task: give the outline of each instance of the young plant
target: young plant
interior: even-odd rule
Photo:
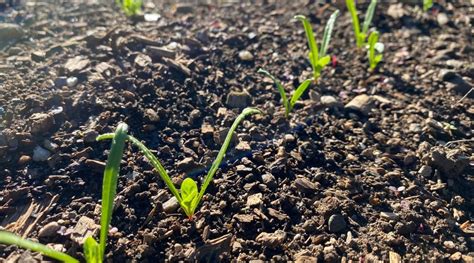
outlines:
[[[300,20],[303,24],[310,51],[309,54],[309,58],[313,71],[313,80],[317,81],[323,69],[330,61],[330,56],[326,54],[330,40],[336,18],[339,14],[339,10],[336,10],[330,17],[324,31],[323,38],[321,44],[321,49],[319,50],[311,25],[309,21],[306,17],[302,15],[298,15],[293,18]]]
[[[423,0],[423,9],[425,12],[429,10],[433,5],[433,1],[431,0]]]
[[[292,110],[297,101],[302,95],[309,86],[311,82],[310,78],[301,83],[292,95],[290,100],[287,99],[287,96],[283,86],[279,80],[267,71],[263,69],[259,69],[257,73],[262,73],[272,79],[281,96],[285,110],[285,114],[286,118],[288,118],[290,113]]]
[[[102,263],[105,251],[107,236],[112,215],[114,201],[115,197],[121,157],[122,157],[126,138],[127,138],[127,125],[122,123],[118,125],[113,139],[111,148],[104,172],[102,195],[102,203],[100,237],[99,244],[90,236],[85,239],[83,247],[84,251],[84,256],[87,263]],[[28,240],[21,237],[5,231],[0,231],[0,243],[14,245],[37,252],[41,253],[56,260],[71,263],[79,262],[80,261],[64,253],[57,251],[39,243]]]
[[[369,35],[368,42],[368,56],[369,60],[370,70],[373,71],[381,60],[382,60],[383,56],[382,54],[384,47],[383,43],[378,42],[379,36],[379,35],[378,31],[374,31]]]
[[[126,15],[127,16],[132,17],[130,16],[135,16],[140,13],[142,5],[142,0],[116,0],[116,3],[122,10]]]
[[[194,215],[196,209],[205,193],[207,188],[212,180],[222,161],[229,146],[233,134],[239,124],[246,116],[262,112],[260,110],[252,108],[245,108],[242,112],[235,120],[230,129],[218,154],[206,176],[200,190],[199,190],[196,182],[190,178],[186,178],[181,185],[180,191],[175,187],[170,177],[161,163],[148,148],[137,139],[130,135],[126,136],[127,140],[139,148],[139,149],[151,163],[158,172],[160,176],[172,193],[175,196],[184,212],[191,220]],[[98,136],[97,140],[114,139],[116,135],[114,134],[104,134]]]
[[[367,10],[364,21],[362,29],[362,33],[360,30],[360,26],[356,7],[354,1],[355,0],[346,0],[346,5],[351,15],[354,32],[356,40],[356,44],[358,48],[360,48],[364,46],[370,24],[373,18],[374,13],[377,2],[377,0],[371,0],[371,2]]]

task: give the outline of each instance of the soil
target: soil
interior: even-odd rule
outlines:
[[[350,17],[343,5],[312,3],[320,1],[279,1],[275,3],[187,4],[145,3],[144,12],[159,16],[127,18],[113,5],[79,1],[13,2],[9,7],[0,0],[0,22],[9,24],[10,30],[0,29],[0,227],[82,258],[82,237],[98,233],[102,177],[110,142],[95,142],[97,134],[112,132],[120,121],[129,123],[131,133],[154,151],[178,185],[188,175],[200,181],[217,154],[227,130],[242,108],[249,106],[261,109],[265,114],[248,118],[237,130],[232,146],[193,219],[189,220],[180,210],[158,175],[135,147],[127,146],[122,166],[106,257],[112,262],[201,261],[348,262],[455,261],[474,262],[474,162],[472,133],[474,109],[471,90],[474,76],[472,34],[474,8],[467,0],[455,4],[441,0],[427,13],[412,4],[379,4],[372,25],[380,31],[385,48],[383,61],[374,72],[369,72],[366,51],[356,50]],[[298,13],[309,17],[319,41],[326,21],[336,8],[341,9],[329,48],[333,61],[296,106],[289,119],[285,118],[279,94],[270,80],[256,71],[263,68],[280,78],[289,93],[311,75],[307,45],[302,25],[291,18]],[[0,246],[0,257],[10,262],[35,262],[43,256],[10,246]],[[361,11],[368,5],[358,4]]]

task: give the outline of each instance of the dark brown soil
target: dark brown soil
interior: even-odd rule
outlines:
[[[94,142],[96,135],[113,131],[120,120],[128,123],[132,134],[154,150],[177,184],[188,176],[201,180],[216,155],[227,129],[244,106],[258,107],[266,114],[247,119],[238,129],[233,145],[191,222],[171,199],[171,193],[136,148],[128,146],[122,165],[116,206],[112,221],[107,257],[112,262],[201,261],[308,261],[347,262],[455,261],[474,262],[474,217],[473,92],[461,100],[472,88],[474,73],[473,31],[474,7],[467,2],[453,4],[442,1],[428,12],[409,4],[379,4],[372,24],[381,32],[381,40],[385,45],[384,59],[375,72],[369,72],[366,51],[356,51],[350,17],[343,5],[308,3],[314,1],[284,1],[277,4],[176,5],[148,3],[144,13],[158,13],[161,17],[154,22],[127,19],[114,5],[80,4],[69,1],[24,2],[12,8],[1,6],[0,21],[19,24],[21,30],[8,33],[13,42],[0,41],[0,227],[82,258],[82,237],[98,232],[102,178],[109,142]],[[304,32],[300,23],[291,20],[295,14],[304,14],[310,18],[319,40],[328,17],[337,8],[341,9],[329,50],[334,62],[324,70],[319,82],[310,88],[287,120],[284,116],[279,94],[270,80],[257,73],[257,68],[264,68],[281,79],[289,91],[311,75]],[[40,255],[8,246],[0,246],[0,258],[18,262],[41,259]],[[251,52],[249,61],[238,55],[243,51]],[[363,14],[367,5],[358,4]]]

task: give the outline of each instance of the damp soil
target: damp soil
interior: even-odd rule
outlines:
[[[468,3],[439,2],[427,13],[411,3],[379,4],[372,25],[379,30],[385,47],[383,61],[374,72],[369,72],[366,50],[356,50],[350,17],[343,4],[316,4],[311,1],[284,1],[276,3],[188,4],[145,4],[144,11],[152,16],[127,18],[114,5],[62,1],[30,2],[9,6],[1,2],[0,21],[11,29],[0,31],[0,101],[0,227],[81,258],[83,237],[98,234],[102,177],[110,142],[95,142],[96,135],[113,131],[119,122],[126,122],[132,135],[140,139],[156,154],[178,185],[186,176],[201,181],[215,157],[230,125],[244,107],[257,107],[265,113],[246,119],[237,130],[226,157],[192,221],[185,216],[156,172],[137,149],[128,144],[123,158],[106,257],[112,262],[201,261],[347,262],[455,261],[474,262],[474,165],[472,133],[474,109],[471,90],[474,76],[472,34],[474,8]],[[319,40],[328,17],[336,8],[341,10],[329,48],[331,63],[298,102],[289,118],[285,118],[279,95],[271,80],[256,72],[263,67],[279,78],[289,93],[311,75],[306,39],[301,23],[291,20],[296,13],[308,16]],[[34,262],[47,258],[12,246],[0,246],[0,257],[10,262]]]

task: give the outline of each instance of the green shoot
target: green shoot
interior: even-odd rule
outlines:
[[[263,69],[259,69],[257,73],[262,73],[272,79],[281,96],[285,110],[285,114],[286,118],[288,118],[290,113],[294,107],[294,106],[299,98],[301,97],[304,92],[309,86],[311,82],[310,78],[306,80],[300,84],[293,94],[290,100],[287,99],[287,96],[283,86],[279,80],[267,71]]]
[[[356,40],[356,44],[358,48],[360,48],[364,46],[369,28],[370,25],[373,18],[374,13],[377,2],[377,0],[371,0],[371,2],[367,10],[364,21],[362,29],[362,33],[360,30],[360,26],[356,7],[354,1],[355,0],[346,0],[346,5],[351,15],[354,32]]]
[[[107,236],[112,215],[114,201],[116,193],[117,181],[120,163],[124,148],[128,126],[122,122],[118,126],[114,135],[110,152],[104,172],[102,195],[102,209],[101,218],[100,241],[100,245],[91,237],[86,237],[84,244],[84,256],[87,263],[102,263],[105,252],[106,242]],[[0,243],[11,244],[27,249],[41,253],[56,260],[71,263],[80,261],[64,253],[57,251],[39,243],[24,239],[15,235],[4,231],[0,231]]]
[[[158,172],[160,176],[172,193],[177,199],[185,214],[191,219],[194,215],[195,211],[220,165],[230,144],[232,136],[237,127],[246,116],[262,112],[260,110],[252,108],[245,108],[242,112],[236,119],[230,129],[218,154],[205,178],[200,190],[199,192],[197,184],[192,178],[187,178],[182,182],[180,192],[177,189],[172,182],[170,177],[163,166],[148,148],[137,139],[130,135],[126,135],[127,140],[139,148],[139,149],[151,163]],[[97,140],[114,139],[117,134],[105,134],[98,136]]]
[[[378,31],[374,31],[369,35],[368,42],[368,56],[369,60],[370,70],[373,71],[381,60],[382,60],[383,56],[381,53],[383,52],[384,46],[382,43],[378,42],[379,36],[379,35]]]
[[[126,15],[127,16],[135,16],[140,13],[142,5],[142,0],[116,0],[116,3],[122,10]]]
[[[68,263],[75,263],[80,261],[64,253],[55,250],[49,247],[39,243],[29,240],[23,238],[14,234],[4,231],[0,231],[0,243],[11,245],[15,245],[22,248],[32,250],[30,251],[38,252],[44,255],[54,259],[60,261]]]
[[[433,1],[431,0],[423,0],[423,9],[425,12],[429,10],[433,5]]]
[[[330,61],[330,56],[326,54],[330,40],[336,18],[339,14],[339,10],[336,10],[331,16],[325,28],[321,45],[321,50],[319,50],[314,35],[311,25],[309,21],[306,17],[302,15],[298,15],[293,18],[300,20],[303,24],[310,51],[309,54],[309,58],[313,71],[313,80],[316,82],[324,68]]]

